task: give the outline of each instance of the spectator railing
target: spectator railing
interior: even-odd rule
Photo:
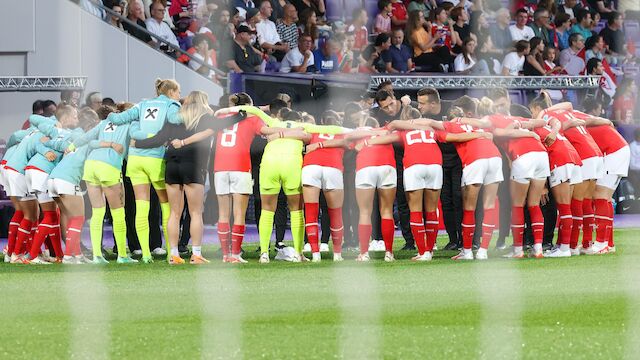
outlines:
[[[56,76],[8,76],[6,77],[0,77],[0,92],[29,91],[51,91],[74,90],[83,91],[88,77],[76,76],[66,76],[62,77]]]
[[[138,25],[137,23],[133,22],[126,17],[115,12],[102,4],[92,3],[96,7],[105,11],[110,16],[114,16],[120,19],[121,22],[124,22],[138,30],[143,32],[148,35],[157,43],[156,50],[159,50],[159,45],[162,44],[182,55],[186,56],[190,59],[214,72],[219,79],[226,79],[226,73],[219,69],[211,66],[202,60],[198,59],[188,52],[183,50],[179,47],[169,43],[161,37],[148,31],[147,29]],[[69,0],[77,4],[79,0]],[[162,51],[158,51],[166,56],[170,56]]]
[[[556,89],[560,90],[565,89],[593,89],[599,86],[599,76],[470,76],[466,75],[462,76],[440,74],[436,75],[428,73],[418,73],[405,75],[381,74],[370,75],[369,89],[375,89],[378,85],[384,81],[391,81],[394,89],[403,90],[417,90],[424,87],[431,87],[439,89],[489,89],[493,88],[520,89]]]

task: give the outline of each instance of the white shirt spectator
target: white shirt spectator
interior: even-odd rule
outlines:
[[[640,171],[640,143],[636,141],[634,141],[630,143],[631,158],[630,156],[630,168],[631,170]]]
[[[474,59],[470,57],[470,62],[468,65],[465,61],[464,56],[463,54],[458,54],[455,59],[454,62],[454,68],[455,72],[460,72],[465,71],[473,67],[476,63]]]
[[[532,39],[531,38],[535,37],[535,33],[534,33],[532,28],[528,26],[524,26],[524,28],[520,29],[514,24],[509,27],[509,28],[511,35],[513,41],[516,42],[520,40],[524,40],[528,41]]]
[[[505,56],[504,60],[502,64],[503,68],[508,68],[510,76],[517,76],[523,69],[525,58],[525,56],[519,57],[517,52],[511,52]]]
[[[297,47],[292,49],[286,54],[281,63],[280,72],[285,73],[290,73],[292,69],[291,66],[301,66],[304,59],[304,56]],[[307,62],[307,66],[311,66],[316,63],[312,52]]]
[[[564,11],[565,13],[570,16],[570,19],[574,19],[575,17],[574,12],[572,8],[568,8],[564,6],[563,5]]]
[[[266,43],[273,45],[282,41],[277,31],[276,27],[274,23],[268,19],[264,19],[256,24],[257,38],[259,44]]]
[[[145,22],[147,30],[151,33],[155,34],[163,39],[168,43],[172,44],[176,46],[179,46],[177,39],[175,35],[167,23],[163,22],[158,23],[155,19],[151,18],[147,18]]]
[[[211,57],[207,57],[206,62],[205,60],[200,53],[197,52],[192,54],[193,57],[205,63],[211,67],[213,67],[213,63],[211,59]],[[196,71],[202,67],[201,63],[191,60],[190,60],[188,64],[191,69],[196,70]],[[209,70],[208,78],[213,78],[215,74],[212,70]]]
[[[585,68],[585,63],[583,59],[574,52],[570,47],[561,51],[560,56],[560,65],[564,67],[568,75],[576,76],[581,74]]]

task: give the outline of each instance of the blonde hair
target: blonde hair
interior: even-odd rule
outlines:
[[[78,125],[86,131],[87,130],[94,127],[100,120],[99,116],[95,111],[90,108],[85,108],[80,111],[78,115],[79,121]]]
[[[449,114],[450,118],[454,118],[463,117],[465,116],[465,113],[463,109],[457,106],[452,106],[449,111]]]
[[[61,121],[64,117],[71,116],[72,116],[73,113],[77,111],[76,108],[70,105],[66,104],[59,104],[55,112],[55,116],[58,121]]]
[[[209,105],[209,99],[207,94],[201,91],[192,91],[185,99],[185,104],[180,109],[179,113],[184,123],[185,127],[189,130],[193,130],[198,124],[203,115],[214,113],[213,112]]]
[[[482,97],[479,102],[477,109],[477,112],[479,116],[491,115],[495,113],[493,100],[487,97]]]
[[[403,106],[400,115],[400,120],[408,120],[421,118],[421,113],[416,109],[410,106]]]
[[[157,78],[155,82],[155,87],[157,96],[164,95],[168,95],[168,92],[173,90],[177,90],[179,89],[179,85],[176,80],[170,79],[161,79]]]

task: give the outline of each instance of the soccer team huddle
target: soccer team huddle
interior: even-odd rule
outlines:
[[[418,252],[412,261],[432,261],[439,223],[438,203],[443,185],[443,157],[439,144],[452,143],[462,163],[462,249],[452,260],[486,259],[498,216],[496,201],[499,184],[504,181],[502,150],[508,160],[513,246],[507,257],[524,258],[523,237],[526,207],[530,217],[534,243],[530,256],[538,258],[614,252],[612,195],[621,179],[627,175],[630,158],[629,146],[608,119],[575,110],[571,103],[553,104],[544,91],[529,103],[531,118],[510,115],[508,103],[496,98],[471,99],[475,109],[471,113],[454,105],[448,112],[449,121],[432,120],[384,89],[374,95],[380,111],[399,115],[382,124],[362,111],[324,116],[319,126],[311,116],[283,107],[255,106],[247,93],[231,94],[227,107],[212,111],[207,94],[196,90],[181,100],[180,85],[173,80],[156,80],[156,98],[125,106],[100,120],[95,111],[61,104],[52,118],[31,114],[28,129],[16,131],[10,138],[0,169],[0,182],[16,209],[9,225],[9,238],[5,261],[22,264],[79,263],[107,263],[100,250],[107,203],[110,210],[119,263],[138,263],[127,253],[122,171],[124,162],[135,193],[135,225],[144,263],[154,262],[149,246],[149,188],[154,187],[160,201],[164,234],[169,250],[167,261],[171,264],[185,264],[178,252],[180,221],[186,200],[191,218],[192,264],[209,263],[202,253],[204,190],[211,160],[213,164],[212,184],[218,199],[217,231],[225,263],[245,263],[241,248],[245,232],[245,216],[255,180],[259,180],[261,208],[258,224],[261,264],[270,262],[269,248],[280,191],[284,192],[289,207],[293,249],[287,259],[294,262],[309,261],[303,254],[305,233],[315,262],[321,261],[318,224],[320,192],[326,199],[334,261],[342,261],[345,150],[355,151],[355,195],[358,211],[358,261],[369,261],[374,196],[378,196],[381,235],[385,249],[384,261],[394,261],[393,244],[395,226],[393,208],[398,186],[398,172],[394,146],[402,148],[402,181],[410,213],[409,224]],[[540,205],[544,191],[548,190],[557,204],[558,227],[556,247],[542,252],[544,220]],[[85,221],[83,180],[92,209],[89,229],[94,257],[89,261],[81,252],[81,233]],[[252,179],[250,146],[257,135],[268,139],[260,164],[259,179]],[[475,255],[472,250],[477,206],[483,207],[481,242]],[[56,257],[41,256],[44,243],[55,252]],[[432,92],[423,88],[418,97]]]

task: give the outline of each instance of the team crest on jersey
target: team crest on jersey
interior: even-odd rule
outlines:
[[[145,109],[143,120],[148,121],[155,121],[157,118],[159,114],[159,108],[157,107],[149,107]]]
[[[116,128],[117,130],[117,125],[116,125],[111,122],[109,122],[105,128],[104,131],[106,133],[110,133],[115,132]]]

